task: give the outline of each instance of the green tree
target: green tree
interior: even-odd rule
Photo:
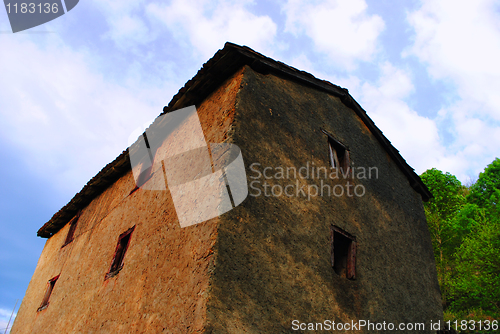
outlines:
[[[492,314],[500,314],[500,222],[489,219],[484,215],[479,223],[473,229],[473,230],[464,240],[456,255],[457,263],[456,269],[457,273],[453,283],[453,296],[452,309],[457,311],[468,310],[482,310]]]
[[[479,177],[475,184],[471,186],[469,195],[467,197],[468,202],[476,204],[480,207],[487,208],[491,211],[498,212],[498,201],[500,198],[500,159],[497,158],[485,168],[484,172],[480,173]]]
[[[476,183],[471,186],[467,199],[468,204],[457,214],[456,221],[465,226],[470,230],[455,254],[456,266],[456,274],[454,278],[452,292],[453,297],[452,308],[457,311],[472,310],[479,310],[486,311],[492,314],[500,314],[500,214],[499,210],[500,190],[500,159],[496,158],[480,175]]]
[[[449,173],[445,173],[435,168],[425,171],[420,177],[434,196],[424,204],[425,211],[432,240],[443,304],[445,307],[450,293],[451,281],[451,277],[453,270],[453,264],[454,254],[460,245],[462,239],[467,231],[467,227],[465,227],[455,220],[456,215],[465,204],[466,189],[455,176]],[[462,222],[467,222],[467,220],[463,220]]]
[[[500,159],[496,158],[479,176],[476,182],[469,187],[465,187],[452,175],[435,169],[427,170],[421,177],[435,197],[424,204],[435,255],[439,281],[445,310],[445,318],[452,320],[491,320],[500,318]]]

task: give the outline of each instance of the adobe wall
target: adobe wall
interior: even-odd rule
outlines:
[[[140,189],[130,194],[136,185],[131,170],[83,209],[73,242],[62,248],[70,225],[67,225],[47,241],[13,326],[12,333],[187,333],[202,332],[206,322],[206,302],[209,277],[213,267],[213,249],[217,233],[217,218],[194,226],[180,228],[169,191],[153,191]],[[225,142],[231,133],[234,114],[236,93],[239,89],[242,75],[241,70],[209,96],[197,109],[207,142]],[[105,275],[109,270],[119,235],[134,225],[135,227],[124,261],[124,266],[117,276],[105,280]],[[45,292],[48,280],[60,274],[50,299],[49,306],[44,310],[37,312]]]
[[[365,196],[316,196],[309,200],[301,194],[292,196],[255,196],[258,191],[265,192],[263,181],[283,188],[289,184],[304,186],[319,184],[317,179],[258,179],[261,183],[254,183],[249,196],[240,206],[220,217],[218,237],[215,249],[216,264],[211,283],[212,288],[208,303],[209,333],[287,333],[292,332],[292,320],[308,323],[329,320],[348,322],[362,320],[377,322],[409,323],[424,322],[427,330],[431,320],[443,319],[431,242],[420,195],[411,188],[407,179],[355,113],[333,96],[272,75],[262,75],[246,67],[237,102],[233,142],[240,147],[245,161],[248,183],[255,181],[258,174],[250,169],[251,163],[260,163],[261,167],[253,167],[263,172],[264,167],[306,166],[307,162],[329,167],[327,138],[319,128],[325,129],[350,148],[351,160],[355,167],[378,167],[378,179],[350,179],[351,183],[364,186]],[[330,224],[336,225],[355,236],[358,244],[356,280],[349,280],[336,274],[330,264]],[[346,180],[324,180],[332,187],[337,184],[346,186]]]
[[[62,248],[69,226],[65,227],[48,240],[17,316],[12,333],[96,332],[179,333],[203,332],[214,333],[292,333],[292,319],[304,322],[367,320],[374,322],[427,322],[443,317],[431,245],[420,196],[410,186],[407,179],[356,115],[336,98],[275,76],[258,74],[247,67],[225,83],[196,108],[208,142],[232,142],[240,147],[245,161],[249,184],[255,174],[249,167],[254,162],[273,167],[302,166],[313,162],[317,166],[328,166],[327,140],[321,126],[350,147],[353,165],[378,168],[379,179],[350,181],[364,186],[366,193],[361,197],[318,196],[308,199],[300,196],[260,197],[249,196],[240,206],[218,218],[183,229],[179,227],[169,192],[139,190],[130,194],[135,185],[130,171],[84,209],[72,243]],[[356,236],[358,244],[357,280],[351,281],[336,275],[330,265],[329,224],[336,225]],[[105,281],[119,234],[136,225],[122,269],[118,275]],[[49,279],[61,274],[46,310],[37,312]],[[318,180],[304,179],[268,179],[269,185],[313,185]],[[332,185],[345,185],[345,180],[324,180]],[[264,191],[262,186],[254,183],[254,187]]]

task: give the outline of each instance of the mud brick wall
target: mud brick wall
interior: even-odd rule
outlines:
[[[336,97],[271,74],[263,75],[246,67],[241,90],[238,94],[233,139],[243,152],[249,184],[257,174],[248,167],[253,163],[260,163],[260,173],[264,167],[311,166],[329,166],[327,137],[320,129],[326,130],[349,147],[353,167],[378,167],[378,179],[350,179],[351,183],[364,185],[365,196],[319,196],[308,199],[302,196],[249,196],[240,206],[220,217],[218,238],[215,249],[216,263],[208,306],[209,322],[212,333],[291,333],[293,319],[305,322],[368,320],[375,322],[427,322],[443,318],[430,236],[427,228],[421,196],[410,185],[408,180],[356,114]],[[356,280],[349,280],[336,274],[332,269],[330,261],[330,225],[336,225],[356,237],[358,249],[357,254]],[[296,179],[260,179],[271,185],[295,185]],[[300,185],[320,184],[311,178],[298,180]],[[346,180],[324,180],[332,186],[336,184],[346,185]],[[265,190],[262,184],[254,184],[263,194]],[[251,188],[250,193],[259,193]]]
[[[128,172],[84,208],[78,221],[73,241],[63,247],[69,228],[69,223],[47,241],[15,321],[12,333],[190,333],[201,332],[206,324],[206,304],[209,278],[213,265],[213,249],[217,234],[217,218],[186,228],[180,228],[169,191],[155,191],[139,189],[131,193],[135,186],[132,171]],[[217,143],[226,141],[231,133],[237,93],[240,86],[243,71],[239,71],[217,89],[197,107],[198,113],[207,142]],[[105,280],[105,275],[109,270],[120,234],[135,226],[124,260],[123,268],[116,276]],[[44,296],[49,279],[59,275],[47,308],[37,312]]]

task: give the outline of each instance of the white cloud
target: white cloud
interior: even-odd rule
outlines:
[[[139,44],[145,44],[154,39],[144,21],[136,16],[130,15],[117,16],[113,15],[107,20],[110,25],[110,31],[105,36],[114,40],[117,45],[123,48],[125,48]]]
[[[290,32],[296,35],[304,33],[312,39],[316,48],[330,57],[331,62],[352,70],[355,66],[357,61],[369,61],[373,59],[377,51],[377,43],[378,37],[385,27],[384,22],[380,16],[366,14],[367,5],[364,0],[339,1],[335,0],[318,1],[314,2],[305,0],[289,0],[284,8],[286,16],[285,32]]]
[[[9,328],[6,332],[6,333],[10,333],[10,329],[16,316],[16,313],[12,314],[12,310],[0,309],[0,333],[4,333],[8,325],[9,327]],[[9,325],[9,321],[10,319],[10,323]],[[11,320],[11,314],[12,318]]]
[[[4,144],[17,149],[28,165],[33,171],[51,180],[61,189],[72,192],[79,189],[97,172],[126,148],[128,135],[136,126],[160,114],[162,106],[169,102],[159,98],[165,96],[168,83],[161,87],[152,87],[140,81],[135,81],[132,86],[121,85],[106,81],[105,77],[93,70],[92,66],[97,60],[88,54],[75,52],[66,46],[54,34],[38,41],[43,47],[24,36],[2,35],[0,39],[0,44],[10,52],[0,53],[0,69],[2,76],[0,83],[0,118],[2,125],[2,132],[0,138]]]
[[[108,1],[96,1],[90,2],[91,6],[103,14],[109,27],[109,31],[102,36],[106,39],[109,39],[115,42],[115,44],[123,50],[151,42],[156,38],[156,34],[150,30],[143,16],[146,0],[133,1],[127,0],[110,0]]]
[[[482,104],[469,100],[461,100],[452,105],[441,110],[440,115],[445,115],[445,117],[438,119],[438,126],[451,128],[454,136],[454,141],[448,147],[447,154],[453,154],[461,158],[460,164],[446,166],[448,171],[450,171],[462,180],[476,177],[496,157],[500,157],[500,126],[487,118],[477,115],[474,111],[483,108]]]
[[[403,54],[415,56],[426,65],[431,76],[435,79],[441,79],[455,87],[458,95],[457,100],[440,111],[438,121],[442,128],[451,128],[455,141],[450,145],[448,154],[460,157],[461,162],[449,167],[451,171],[464,180],[466,175],[473,176],[479,172],[500,153],[500,102],[500,68],[497,63],[500,58],[500,19],[497,2],[490,0],[471,1],[458,5],[456,1],[444,0],[423,0],[421,8],[409,14],[408,19],[415,32],[414,44]]]
[[[479,0],[458,6],[456,1],[443,0],[431,1],[426,0],[420,9],[410,14],[408,18],[410,23],[415,30],[415,42],[409,52],[429,64],[429,71],[435,78],[443,78],[450,77],[464,84],[471,79],[477,80],[483,77],[495,77],[500,73],[500,69],[497,65],[500,54],[500,32],[498,23],[500,16],[495,11],[495,2],[490,0]]]
[[[363,107],[385,135],[400,152],[410,165],[415,168],[417,173],[421,173],[438,162],[443,153],[444,149],[439,143],[438,129],[434,121],[422,116],[418,115],[416,111],[412,110],[405,101],[414,90],[409,74],[401,69],[395,67],[389,63],[382,63],[381,68],[381,75],[377,84],[364,83],[357,90],[361,97],[360,100]]]
[[[182,46],[186,46],[185,40],[189,41],[190,47],[197,51],[204,60],[209,59],[227,41],[246,45],[262,52],[272,53],[271,48],[278,27],[268,15],[255,15],[245,7],[253,4],[249,1],[229,1],[221,0],[217,1],[201,0],[192,1],[174,0],[168,5],[153,3],[148,5],[147,11],[151,17],[162,22],[167,27]]]

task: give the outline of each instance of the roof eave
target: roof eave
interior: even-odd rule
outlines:
[[[241,46],[227,42],[224,47],[205,63],[195,76],[184,85],[163,110],[162,114],[185,107],[201,103],[212,91],[243,66],[247,65],[257,72],[265,74],[270,73],[299,82],[338,97],[343,103],[357,114],[388,153],[408,179],[413,189],[419,193],[425,202],[433,196],[420,178],[408,164],[361,107],[352,97],[346,89],[333,84],[327,81],[321,80],[306,72],[296,69],[285,64],[267,57],[245,46]],[[77,194],[46,223],[39,229],[37,235],[45,238],[49,238],[62,228],[76,213],[87,205],[126,172],[130,170],[129,153],[129,147],[90,180]]]

